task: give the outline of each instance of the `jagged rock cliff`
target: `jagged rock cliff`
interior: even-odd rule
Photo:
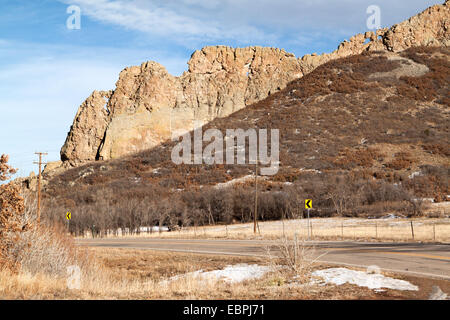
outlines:
[[[172,132],[191,130],[195,120],[205,123],[217,117],[224,117],[253,103],[262,99],[286,86],[291,81],[302,76],[299,62],[295,56],[279,49],[255,47],[238,49],[222,46],[207,47],[195,52],[188,63],[190,69],[178,78],[170,75],[164,67],[155,62],[147,62],[138,67],[125,68],[121,73],[114,92],[95,92],[81,105],[65,144],[61,151],[62,160],[75,162],[94,160],[99,158],[106,159],[116,158],[126,154],[153,147],[170,138]],[[108,99],[106,106],[103,97]]]
[[[94,91],[83,103],[80,107],[75,117],[75,119],[64,145],[61,150],[62,161],[71,159],[88,160],[94,160],[100,144],[103,139],[109,120],[109,114],[105,107],[107,102],[111,97],[112,91],[107,92],[101,91]]]
[[[256,47],[240,48],[236,49],[224,46],[206,47],[194,53],[188,63],[189,69],[180,77],[171,76],[164,67],[155,62],[146,62],[141,65],[127,68],[121,72],[114,91],[104,92],[95,92],[80,106],[61,153],[61,159],[65,162],[74,165],[98,159],[110,159],[151,148],[172,137],[172,133],[179,133],[193,129],[194,120],[205,123],[219,117],[225,117],[286,87],[289,82],[311,72],[320,65],[331,60],[361,53],[365,51],[401,51],[413,46],[448,46],[450,42],[450,4],[448,0],[444,4],[431,7],[406,21],[387,29],[357,35],[339,45],[338,49],[329,54],[317,55],[307,55],[298,59],[294,55],[279,49]]]

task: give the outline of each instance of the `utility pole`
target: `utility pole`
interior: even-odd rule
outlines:
[[[34,154],[39,155],[39,162],[32,162],[39,165],[38,184],[38,194],[37,213],[37,221],[38,227],[40,224],[40,211],[41,193],[41,178],[42,164],[46,164],[42,162],[42,156],[44,155],[48,155],[48,153],[37,152]]]
[[[255,169],[255,199],[254,218],[254,234],[256,234],[257,230],[257,218],[258,200],[258,187],[257,183],[258,173],[258,154],[256,158]]]

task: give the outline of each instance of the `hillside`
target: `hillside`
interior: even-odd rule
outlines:
[[[302,200],[306,198],[314,199],[314,215],[369,215],[384,214],[387,210],[409,214],[422,214],[415,198],[433,198],[437,201],[444,201],[450,192],[448,182],[450,152],[449,117],[450,49],[446,47],[417,47],[398,53],[377,51],[330,61],[302,78],[293,81],[284,89],[263,100],[223,118],[214,120],[202,129],[217,128],[223,132],[230,128],[275,128],[280,130],[280,169],[277,175],[260,180],[259,215],[261,219],[276,219],[301,215]],[[168,140],[160,146],[120,159],[93,162],[66,171],[50,180],[45,193],[46,218],[60,219],[59,213],[71,210],[73,217],[72,230],[79,232],[95,224],[99,230],[122,226],[134,227],[149,224],[160,224],[185,226],[212,223],[251,220],[254,202],[254,179],[244,179],[228,188],[216,185],[254,174],[254,165],[175,165],[171,160],[171,152],[176,143]]]

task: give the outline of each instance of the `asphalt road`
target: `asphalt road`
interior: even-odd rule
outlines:
[[[310,247],[311,259],[316,259],[320,262],[345,266],[364,267],[375,265],[383,270],[419,276],[450,280],[450,244],[396,243],[343,242],[307,242]],[[261,256],[267,256],[267,247],[274,254],[278,253],[277,242],[273,241],[245,240],[194,240],[127,238],[128,239],[112,238],[108,239],[83,239],[77,240],[78,245],[94,247],[140,249],[167,251],[199,253],[218,255]]]

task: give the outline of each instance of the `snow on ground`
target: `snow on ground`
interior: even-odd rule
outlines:
[[[178,280],[182,278],[190,278],[188,277],[196,278],[199,280],[205,280],[222,281],[230,283],[238,283],[246,280],[255,279],[261,278],[265,274],[271,270],[271,268],[266,266],[253,265],[243,264],[239,264],[231,266],[230,265],[225,268],[221,270],[217,270],[206,272],[200,270],[193,272],[185,274],[172,277],[165,281],[162,282],[166,283]]]
[[[169,228],[165,226],[160,227],[158,226],[153,226],[151,227],[140,227],[139,230],[141,233],[148,232],[168,232],[169,230]]]
[[[387,277],[377,273],[373,274],[361,271],[357,271],[344,268],[331,268],[329,269],[319,270],[312,273],[313,278],[314,277],[322,278],[322,281],[313,280],[313,282],[318,284],[323,283],[331,283],[337,285],[348,283],[380,291],[381,288],[387,289],[419,291],[418,287],[406,281]]]
[[[256,178],[255,177],[254,175],[249,175],[234,179],[224,183],[219,183],[214,186],[215,189],[221,189],[230,187],[238,183],[243,183],[248,181],[252,181]],[[258,180],[267,180],[267,177],[258,177]]]

